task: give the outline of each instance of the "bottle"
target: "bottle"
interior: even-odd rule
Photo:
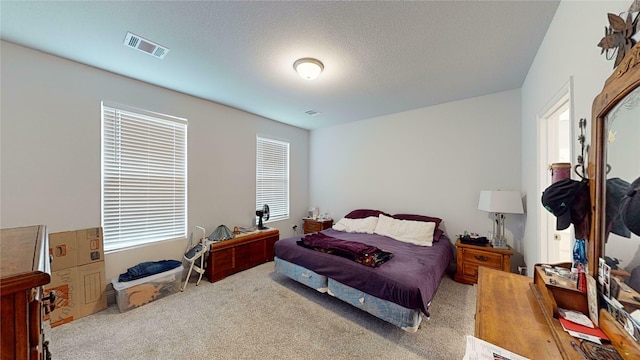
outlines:
[[[579,264],[584,268],[587,264],[586,247],[585,243],[585,239],[576,239],[574,244],[573,251],[573,261],[572,268],[577,268]]]
[[[586,275],[583,268],[582,264],[578,264],[578,270],[577,289],[581,292],[586,293],[587,289],[586,279]]]

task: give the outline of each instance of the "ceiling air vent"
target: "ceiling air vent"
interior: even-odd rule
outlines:
[[[322,113],[311,109],[306,111],[305,110],[305,114],[309,115],[310,116],[316,116],[321,114]]]
[[[124,45],[141,51],[160,59],[163,59],[167,53],[168,53],[169,49],[153,42],[143,38],[128,31],[124,41]]]

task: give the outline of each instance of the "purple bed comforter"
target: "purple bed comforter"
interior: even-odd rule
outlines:
[[[453,258],[452,244],[448,238],[444,235],[430,247],[419,246],[395,240],[388,237],[375,234],[349,233],[328,229],[321,232],[327,235],[340,239],[364,243],[394,254],[394,258],[375,268],[364,266],[353,261],[339,256],[324,253],[305,248],[295,242],[305,235],[278,240],[275,244],[274,250],[277,257],[333,279],[341,283],[381,299],[387,300],[410,309],[420,309],[428,315],[428,305],[434,296],[446,269]]]

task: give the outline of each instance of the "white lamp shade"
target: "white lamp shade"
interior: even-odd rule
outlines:
[[[522,200],[520,192],[514,191],[486,191],[482,190],[480,194],[478,205],[479,210],[496,213],[505,213],[524,214]]]
[[[303,58],[296,61],[293,66],[296,71],[302,79],[311,80],[316,79],[320,74],[324,68],[323,64],[319,60],[311,58]]]

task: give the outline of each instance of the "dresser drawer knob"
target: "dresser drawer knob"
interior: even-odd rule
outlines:
[[[475,258],[480,261],[488,261],[489,259],[489,258],[485,256],[475,255]]]
[[[49,314],[49,313],[54,311],[56,307],[56,302],[57,294],[55,290],[51,290],[48,296],[47,296],[42,299],[43,301],[44,308],[45,312],[45,314]]]
[[[46,360],[50,360],[52,359],[52,355],[50,351],[49,350],[49,341],[44,341],[43,346],[43,358]]]

